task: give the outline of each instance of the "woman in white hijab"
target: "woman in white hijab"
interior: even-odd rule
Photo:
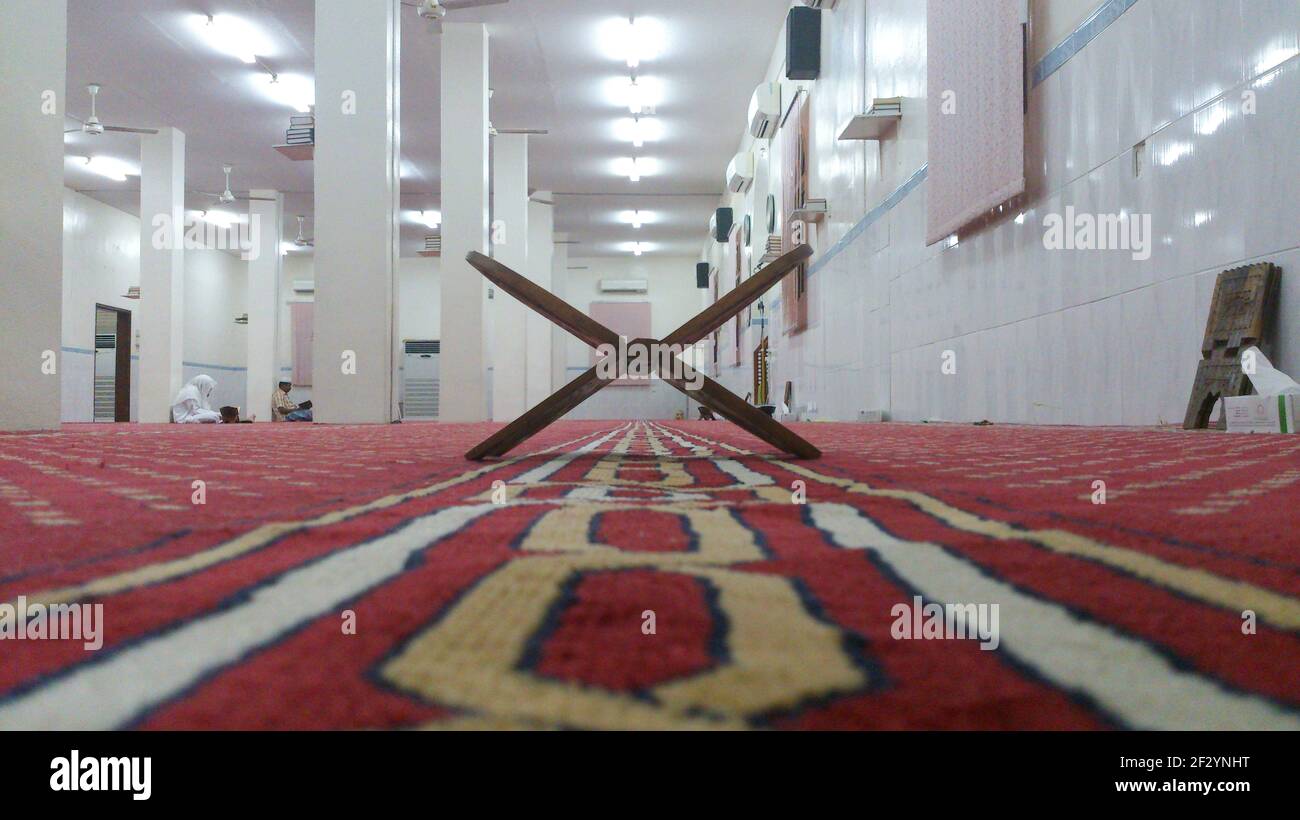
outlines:
[[[215,381],[207,375],[198,375],[181,389],[172,407],[172,419],[178,423],[218,423],[222,420],[220,414],[210,408],[209,399],[216,385]]]

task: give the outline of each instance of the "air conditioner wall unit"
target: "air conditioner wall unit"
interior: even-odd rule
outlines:
[[[749,107],[749,133],[757,139],[770,139],[775,133],[780,118],[781,88],[778,82],[762,83],[754,92]]]
[[[642,279],[601,279],[599,285],[599,290],[603,293],[646,293],[648,289],[648,280]]]
[[[315,292],[314,280],[293,280],[292,285],[293,292],[301,294],[310,294]]]
[[[727,178],[728,190],[735,193],[743,193],[749,190],[753,182],[755,174],[755,158],[753,152],[746,151],[736,154],[729,164],[726,174]]]

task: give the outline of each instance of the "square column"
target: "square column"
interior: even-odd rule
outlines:
[[[444,22],[441,38],[441,173],[442,233],[440,325],[441,341],[440,374],[441,383],[440,420],[454,423],[487,420],[485,289],[483,277],[465,259],[470,251],[488,254],[488,36],[484,24]]]
[[[315,251],[315,295],[312,396],[317,423],[388,423],[394,419],[396,351],[395,300],[399,253],[399,193],[400,4],[393,2],[356,2],[352,0],[317,0],[315,24],[316,144],[314,153]]]
[[[554,210],[551,191],[537,191],[528,203],[529,224],[528,264],[524,270],[529,278],[545,290],[552,291],[552,270]],[[527,357],[527,377],[526,381],[527,407],[531,408],[547,398],[553,390],[551,353],[554,324],[534,311],[528,310],[526,317]]]
[[[247,379],[243,416],[255,415],[258,422],[270,422],[273,392],[280,377],[279,369],[282,257],[283,194],[272,190],[252,190],[249,196],[259,198],[249,202],[250,226],[257,225],[252,234],[257,244],[248,250],[247,313]]]
[[[57,429],[61,419],[61,391],[60,386],[63,259],[62,255],[64,150],[63,141],[66,49],[66,0],[8,0],[0,5],[0,62],[4,79],[0,84],[0,120],[6,132],[0,155],[0,177],[5,180],[5,195],[0,198],[0,254],[5,266],[0,319],[0,430]]]
[[[494,138],[493,147],[492,207],[493,227],[493,258],[521,274],[528,269],[529,249],[528,136],[521,134],[503,134]],[[498,288],[491,304],[493,313],[492,328],[492,415],[494,421],[511,421],[527,410],[526,365],[529,355],[528,318],[531,311],[518,301]]]
[[[184,299],[184,246],[185,134],[174,128],[161,128],[158,134],[141,134],[140,350],[139,367],[138,420],[143,423],[164,423],[170,421],[170,408],[183,383]]]

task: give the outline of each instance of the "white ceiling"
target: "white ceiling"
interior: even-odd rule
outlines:
[[[485,22],[490,36],[491,116],[497,128],[546,128],[550,134],[530,138],[530,185],[536,190],[556,192],[556,230],[579,242],[571,256],[621,256],[626,241],[646,241],[654,253],[694,256],[724,183],[723,173],[743,131],[749,97],[766,70],[789,0],[512,0],[507,5],[453,11],[448,19]],[[222,162],[234,163],[233,190],[274,189],[286,192],[286,240],[296,234],[295,214],[312,214],[312,162],[290,162],[271,147],[282,142],[292,109],[268,99],[257,90],[258,69],[212,50],[194,34],[187,20],[196,13],[233,14],[260,28],[271,44],[261,59],[279,74],[313,74],[314,2],[306,0],[68,0],[68,112],[83,118],[88,114],[87,82],[101,82],[97,113],[105,123],[138,127],[175,126],[186,134],[186,188],[193,192],[222,190]],[[403,8],[402,24],[402,205],[411,209],[439,207],[439,42],[412,8]],[[667,33],[664,53],[640,67],[639,75],[657,80],[664,90],[656,114],[665,129],[661,141],[647,142],[642,155],[658,162],[659,171],[635,184],[613,172],[613,164],[634,151],[615,135],[615,122],[629,113],[608,98],[609,83],[628,74],[626,65],[607,56],[598,36],[602,24],[630,13],[659,20]],[[68,165],[65,184],[117,208],[138,215],[138,177],[119,183]],[[96,137],[75,133],[67,138],[68,155],[105,154],[138,164],[138,136],[109,133]],[[427,229],[403,220],[403,255],[414,255]],[[637,232],[617,220],[620,211],[652,211],[657,219]],[[211,201],[190,192],[186,207],[200,210]]]

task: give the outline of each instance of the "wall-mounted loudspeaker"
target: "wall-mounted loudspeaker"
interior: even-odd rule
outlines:
[[[718,243],[725,243],[728,239],[734,224],[734,213],[732,208],[718,208],[711,222],[713,237]]]
[[[821,10],[804,6],[797,6],[790,9],[787,19],[787,32],[786,77],[790,80],[817,80],[820,74],[821,42]]]
[[[710,267],[708,262],[698,262],[696,268],[696,280],[697,288],[702,289],[708,289],[709,285],[709,281]]]

